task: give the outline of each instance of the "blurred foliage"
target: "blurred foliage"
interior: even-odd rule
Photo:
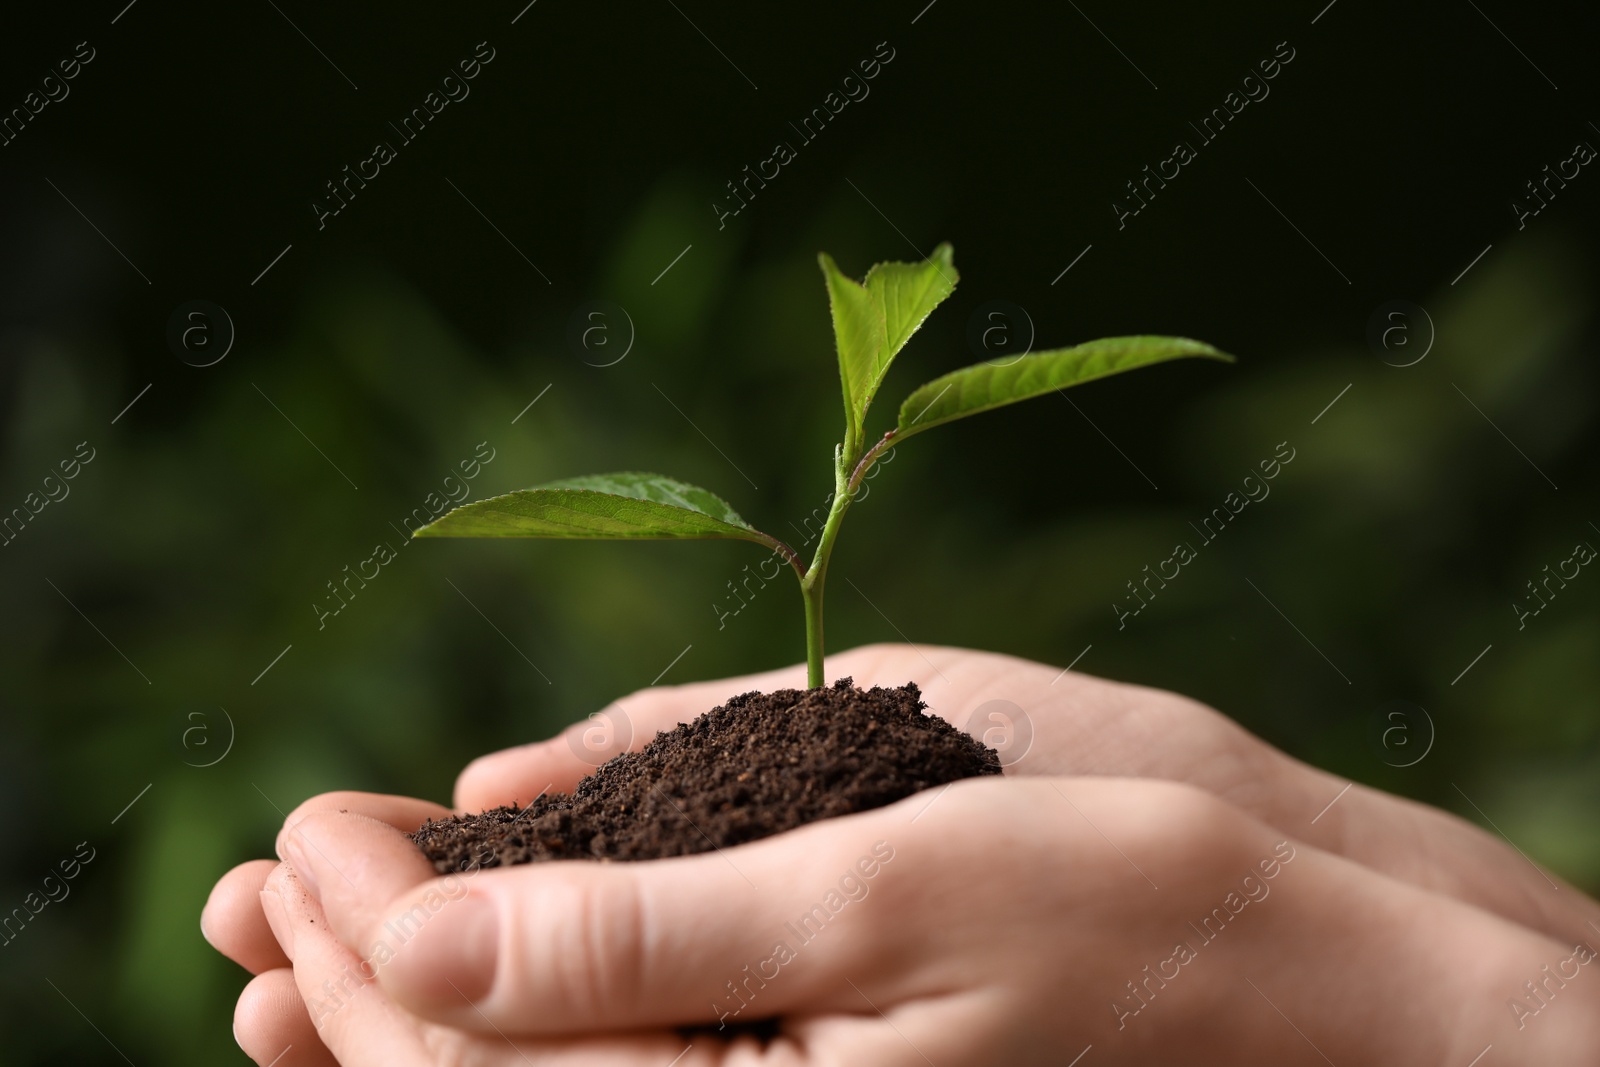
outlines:
[[[899,638],[1014,652],[1082,670],[1200,697],[1304,761],[1495,825],[1525,852],[1592,891],[1600,888],[1600,576],[1585,572],[1521,630],[1511,603],[1580,539],[1598,545],[1594,197],[1576,188],[1518,235],[1504,204],[1570,134],[1543,84],[1469,11],[1368,13],[1340,5],[1315,27],[1260,3],[1095,15],[1163,84],[1158,96],[1066,6],[1027,12],[1028,34],[978,33],[942,4],[909,31],[906,13],[725,10],[707,30],[762,81],[752,93],[668,6],[597,34],[589,8],[539,4],[473,93],[322,234],[303,203],[444,62],[484,35],[476,12],[398,20],[354,4],[308,25],[363,83],[339,102],[347,87],[273,15],[133,8],[73,94],[8,154],[7,193],[0,373],[0,515],[87,439],[96,457],[0,556],[4,724],[0,796],[10,814],[0,913],[21,903],[84,840],[97,857],[0,955],[1,1064],[124,1063],[209,1064],[242,1062],[227,1025],[245,974],[204,945],[196,920],[212,882],[234,863],[269,854],[282,815],[311,794],[344,787],[448,798],[455,772],[478,753],[550,734],[671,669],[665,682],[743,674],[803,658],[800,598],[782,576],[719,629],[717,606],[762,552],[741,544],[401,543],[396,526],[485,442],[495,455],[470,484],[475,498],[588,471],[648,468],[708,487],[779,537],[824,503],[841,412],[818,250],[851,274],[951,239],[964,283],[898,358],[871,433],[915,385],[971,361],[966,324],[987,299],[1010,298],[1031,309],[1041,348],[1136,331],[1193,335],[1240,356],[1238,366],[1162,366],[1051,397],[939,430],[900,448],[850,516],[831,569],[829,647]],[[1272,95],[1121,233],[1105,201],[1280,36],[1303,49]],[[707,203],[844,69],[886,35],[903,51],[873,89],[724,231]],[[1284,440],[1296,460],[1124,630],[1111,606]],[[159,343],[170,308],[195,295],[218,299],[238,316],[238,346],[215,368],[186,368]],[[1400,294],[1423,303],[1438,330],[1434,350],[1415,367],[1387,367],[1361,341],[1369,310]],[[592,298],[626,307],[638,340],[615,367],[590,367],[565,342],[571,314]],[[1369,735],[1395,699],[1426,708],[1438,737],[1415,767],[1389,767]],[[1564,82],[1590,76],[1584,34],[1506,23]],[[398,556],[320,628],[315,603],[386,541]],[[1248,172],[1358,281],[1344,285],[1242,181]],[[39,176],[48,173],[157,280],[146,288]],[[244,285],[292,237],[296,247],[257,288]],[[42,32],[26,40],[28,69],[58,45]],[[501,236],[443,183],[452,174]],[[1491,236],[1494,251],[1446,285]]]
[[[160,429],[107,434],[87,409],[103,354],[82,339],[39,338],[23,364],[21,416],[7,428],[5,484],[15,497],[86,433],[98,451],[65,500],[46,509],[7,550],[4,666],[24,713],[11,718],[3,779],[13,809],[58,796],[53,822],[23,825],[3,890],[19,900],[81,838],[101,853],[73,886],[88,925],[45,913],[5,950],[5,980],[33,971],[100,1005],[166,1063],[225,1055],[228,1005],[244,978],[200,941],[195,920],[212,880],[234,862],[266,853],[283,812],[314,792],[350,787],[448,797],[453,772],[477,753],[549,733],[651,679],[691,643],[668,681],[745,672],[802,658],[799,600],[782,577],[719,630],[714,604],[759,552],[738,544],[402,543],[392,528],[484,440],[495,452],[471,485],[477,497],[585,470],[646,465],[718,488],[755,520],[779,530],[821,504],[837,407],[822,287],[807,256],[791,250],[741,263],[708,255],[679,263],[690,299],[663,303],[648,285],[658,235],[692,207],[668,185],[623,229],[603,289],[642,323],[635,353],[603,370],[530,337],[505,361],[485,359],[403,282],[373,264],[345,264],[310,285],[287,339]],[[1428,360],[1403,370],[1339,349],[1230,369],[1187,370],[1195,394],[1166,426],[1124,423],[1174,482],[1139,499],[1084,506],[1037,471],[1090,462],[1136,478],[1067,405],[1043,402],[921,438],[885,467],[843,538],[829,610],[833,649],[897,634],[841,577],[852,577],[912,639],[993,648],[1062,664],[1093,643],[1080,669],[1170,687],[1203,698],[1302,758],[1363,781],[1459,809],[1458,785],[1520,846],[1584,885],[1600,886],[1595,696],[1600,626],[1580,584],[1519,632],[1509,603],[1523,581],[1594,532],[1573,491],[1553,492],[1452,387],[1485,404],[1539,465],[1563,479],[1594,476],[1568,458],[1593,445],[1593,371],[1578,357],[1588,273],[1558,246],[1533,246],[1483,265],[1468,285],[1430,301],[1440,341]],[[1271,489],[1121,632],[1110,604],[1199,519],[1284,439],[1297,450]],[[1396,697],[1427,707],[1439,732],[1433,753],[1413,768],[1385,767],[1367,741],[1377,707]],[[320,628],[312,603],[380,541],[399,555]],[[943,369],[936,326],[904,354],[907,381]],[[20,1060],[78,1056],[61,1031],[43,1030]],[[1254,581],[1338,667],[1332,669],[1245,581]],[[684,419],[688,417],[762,488],[749,487]],[[56,1010],[34,990],[11,988],[8,1004]],[[227,737],[222,707],[238,729],[232,752],[208,769]],[[1102,383],[1136,406],[1143,381]],[[148,781],[154,786],[113,830],[109,821]],[[256,392],[259,387],[317,444],[313,448]],[[1495,646],[1458,686],[1455,675],[1488,643]],[[731,335],[761,363],[730,360]],[[1349,382],[1351,391],[1313,425],[1310,421]]]

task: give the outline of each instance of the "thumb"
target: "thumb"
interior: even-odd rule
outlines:
[[[458,1028],[526,1034],[568,1033],[702,1022],[725,1023],[752,1007],[747,1019],[832,1002],[860,1006],[846,978],[871,991],[873,973],[891,959],[901,975],[926,938],[893,919],[919,890],[905,859],[897,863],[895,841],[925,834],[910,823],[913,809],[903,804],[826,822],[735,849],[639,864],[563,862],[481,871],[440,919],[408,928],[403,917],[427,913],[441,902],[431,883],[401,893],[363,939],[374,945],[395,929],[412,929],[411,937],[377,973],[386,994],[419,1015]]]

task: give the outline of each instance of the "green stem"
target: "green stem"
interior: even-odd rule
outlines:
[[[828,515],[811,565],[801,581],[801,591],[805,606],[808,678],[808,687],[816,688],[825,685],[824,655],[823,595],[828,564],[844,515],[853,501],[858,480],[851,477],[853,472],[845,459],[846,454],[842,448],[835,452],[835,490]]]
[[[868,471],[884,452],[892,446],[897,430],[890,430],[863,455],[850,474],[847,484],[847,492],[853,496]]]
[[[809,580],[802,582],[802,595],[804,600],[806,627],[808,688],[818,688],[824,685],[823,586],[820,580],[814,583]]]

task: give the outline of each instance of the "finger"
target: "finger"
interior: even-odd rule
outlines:
[[[284,967],[263,972],[251,981],[241,993],[235,1010],[233,1031],[240,1048],[261,1067],[338,1067],[337,1061],[319,1039],[311,1022],[291,969]]]
[[[1488,1047],[1520,1050],[1528,1063],[1559,1062],[1572,1034],[1597,1031],[1583,1022],[1600,1018],[1600,987],[1546,987],[1564,998],[1548,1004],[1531,991],[1565,958],[1576,975],[1580,960],[1594,955],[1458,900],[1417,887],[1303,843],[1292,847],[1271,877],[1248,868],[1246,877],[1233,876],[1233,899],[1216,897],[1212,912],[1179,936],[1209,976],[1207,988],[1180,978],[1189,961],[1173,950],[1125,985],[1128,995],[1113,1002],[1119,1025],[1104,1034],[1162,1026],[1161,1018],[1209,1018],[1214,1044],[1208,1063],[1280,1062],[1306,1054],[1307,1043],[1332,1062],[1434,1062],[1480,1060]],[[1320,955],[1326,964],[1307,968],[1306,944],[1339,948]],[[1535,1034],[1526,1017],[1552,1009]],[[1210,959],[1223,966],[1223,974],[1210,969]]]
[[[744,1065],[757,1062],[752,1039],[730,1044],[701,1038],[691,1042],[670,1032],[550,1039],[538,1041],[515,1040],[489,1026],[485,1034],[448,1029],[431,1024],[395,1005],[371,979],[380,966],[349,951],[332,934],[327,916],[314,897],[297,885],[297,875],[283,868],[269,880],[268,895],[278,895],[294,945],[294,983],[317,1038],[344,1067],[434,1067],[441,1062],[471,1067],[644,1067],[716,1067],[729,1049],[741,1051]]]
[[[270,860],[249,861],[232,869],[215,884],[201,913],[201,933],[215,949],[255,975],[290,965],[262,914],[259,893],[276,863]]]
[[[802,1006],[814,1010],[853,996],[843,977],[850,976],[870,991],[886,965],[910,968],[933,941],[921,926],[887,921],[919,891],[909,877],[874,879],[887,869],[903,839],[933,840],[931,828],[911,825],[922,797],[873,812],[827,821],[735,849],[642,864],[566,862],[491,869],[418,883],[396,895],[377,916],[359,901],[366,891],[325,893],[331,927],[345,937],[364,926],[357,941],[379,960],[378,980],[389,997],[420,1015],[451,1026],[532,1035],[633,1029],[698,1021],[719,1023],[738,1013],[737,987],[762,998],[762,1017]],[[329,829],[320,818],[305,827],[319,837]],[[391,876],[375,898],[400,881]],[[787,968],[804,951],[802,964]]]
[[[1013,703],[1034,735],[1030,747],[1009,754],[1007,774],[1129,776],[1192,783],[1291,835],[1422,888],[1436,890],[1562,940],[1587,936],[1600,925],[1600,905],[1474,826],[1434,809],[1356,786],[1304,764],[1262,742],[1216,711],[1176,694],[1099,679],[1007,656],[931,646],[876,645],[829,658],[829,676],[852,675],[860,686],[919,684],[933,713],[980,734],[988,720],[969,723],[991,699]],[[475,809],[532,797],[542,789],[567,790],[598,760],[576,758],[586,729],[604,742],[603,724],[579,724],[555,740],[490,756],[465,772],[456,792],[460,806]],[[657,729],[692,718],[741,689],[802,684],[798,667],[739,679],[649,690],[621,702],[632,720],[632,748],[641,747]]]
[[[1195,789],[1149,782],[1058,781],[1073,818],[1094,826],[1086,849],[1055,838],[1033,802],[1024,839],[1005,841],[1005,830],[1021,820],[991,819],[987,863],[963,862],[959,816],[970,815],[968,801],[1001,784],[976,783],[937,808],[945,862],[929,869],[918,911],[896,910],[884,921],[907,924],[948,947],[930,966],[949,970],[936,995],[841,972],[869,1023],[876,1012],[887,1030],[862,1029],[853,1040],[881,1042],[870,1062],[917,1063],[924,1048],[955,1062],[1028,1062],[1040,1056],[1028,1024],[995,1027],[1007,1004],[1035,996],[1085,1028],[1082,1040],[1113,1051],[1181,1033],[1185,1054],[1136,1054],[1134,1062],[1325,1062],[1470,1062],[1488,1047],[1522,1049],[1531,1063],[1558,1062],[1593,1039],[1600,1019],[1600,987],[1572,978],[1595,957],[1592,948],[1546,937],[1462,902],[1410,885],[1309,845],[1280,840],[1269,827]],[[1088,864],[1095,846],[1139,873],[1129,884],[1151,875],[1149,893],[1128,891]],[[819,1060],[857,1061],[826,1023],[801,1039]],[[949,938],[952,927],[982,934],[979,950],[965,952]],[[1018,871],[995,867],[1028,838],[1033,847]],[[967,1051],[932,1043],[953,1034],[977,1036],[983,1043]],[[1000,968],[984,973],[988,955],[1001,956]],[[756,1010],[774,990],[756,990]],[[895,1047],[888,1030],[919,1054]],[[894,970],[919,967],[914,954]],[[903,861],[915,864],[913,837]],[[1063,853],[1065,869],[1050,866]]]
[[[576,862],[505,869],[478,869],[437,878],[416,847],[391,827],[350,813],[322,812],[306,817],[285,840],[303,896],[315,897],[321,917],[312,923],[319,935],[335,937],[360,967],[335,981],[336,992],[364,976],[376,978],[392,998],[396,982],[402,994],[419,984],[424,989],[421,1017],[474,1032],[530,1033],[603,1029],[579,1024],[534,1025],[483,1012],[480,1004],[500,969],[500,912],[534,911],[553,928],[584,920],[583,898],[605,893],[589,889],[587,878],[602,870],[602,865]],[[591,902],[589,916],[604,925],[602,917],[612,911],[615,895]],[[293,928],[295,967],[300,968],[307,932],[303,925]],[[559,1003],[539,1004],[535,1011],[562,1021],[568,1011]],[[565,958],[588,950],[576,941],[556,949]],[[689,892],[696,876],[686,872],[686,880],[665,892]],[[732,887],[711,884],[697,890],[717,895]],[[718,866],[709,873],[721,877],[734,869]],[[325,1011],[313,1002],[311,1015],[320,1020]],[[554,893],[540,887],[552,877],[557,887]],[[397,1003],[415,1010],[419,1004],[400,998]],[[281,932],[292,925],[285,919],[274,924]]]
[[[1044,1049],[1036,1036],[1032,1042],[1015,1042],[1020,1048],[1002,1048],[1003,1036],[997,1038],[995,1020],[1004,1010],[992,1002],[992,995],[964,993],[897,1004],[857,994],[854,1010],[785,1018],[782,1032],[808,1053],[808,1062],[823,1064],[871,1064],[875,1067],[926,1067],[930,1064],[1021,1064],[1036,1063],[1069,1064],[1071,1052],[1062,1057],[1060,1048]]]
[[[348,811],[328,810],[309,814],[279,838],[286,863],[294,870],[301,885],[329,913],[332,931],[349,949],[364,953],[363,939],[391,902],[409,890],[435,878],[433,866],[404,834],[387,823]]]
[[[553,738],[482,756],[464,769],[457,780],[454,803],[459,810],[476,811],[504,805],[526,804],[542,792],[570,793],[580,779],[617,754],[641,749],[659,733],[690,721],[744,692],[807,687],[806,665],[798,664],[775,670],[728,679],[648,688],[634,693],[566,729]],[[916,658],[908,646],[873,645],[836,654],[826,661],[830,679],[854,674],[856,683],[866,689],[874,685],[899,686],[918,679],[905,673],[904,660]],[[917,660],[926,672],[919,677],[937,679],[936,668]],[[954,654],[960,650],[934,650]]]
[[[931,712],[979,734],[992,717],[980,714],[991,699],[1002,698],[1019,710],[1032,744],[1002,755],[1010,775],[1098,775],[1164,779],[1196,785],[1283,832],[1408,883],[1452,897],[1566,942],[1600,932],[1600,903],[1538,866],[1508,843],[1449,813],[1337,778],[1273,748],[1215,710],[1180,695],[1059,670],[1010,656],[939,647],[886,645],[857,650],[867,662],[850,664],[858,684],[893,685],[908,677],[923,687]]]
[[[278,837],[278,845],[282,844],[284,833],[310,815],[322,812],[350,812],[388,824],[406,833],[416,830],[427,820],[447,818],[451,812],[437,803],[417,798],[351,791],[340,791],[317,795],[302,803],[290,812]],[[281,846],[277,852],[282,857]]]
[[[1452,897],[1569,944],[1600,936],[1600,903],[1542,867],[1509,843],[1445,811],[1357,785],[1335,803],[1328,804],[1343,787],[1341,780],[1314,770],[1321,783],[1320,792],[1306,797],[1299,810],[1302,820],[1313,804],[1321,800],[1323,813],[1307,839],[1354,861],[1414,885]]]
[[[301,884],[301,875],[285,866],[269,877],[266,893],[276,897],[295,960],[294,981],[315,1034],[343,1067],[429,1067],[445,1057],[427,1056],[422,1038],[425,1023],[397,1008],[371,986],[369,970],[327,931],[327,920],[315,897]]]

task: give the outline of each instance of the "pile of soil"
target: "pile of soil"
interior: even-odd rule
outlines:
[[[571,795],[543,795],[525,808],[516,805],[424,824],[412,837],[440,874],[553,860],[647,860],[727,848],[783,832],[814,821],[882,807],[926,789],[964,778],[1002,773],[998,754],[939,718],[927,715],[917,685],[862,691],[846,677],[829,688],[746,693],[654,739],[643,750],[619,755],[582,780]]]

